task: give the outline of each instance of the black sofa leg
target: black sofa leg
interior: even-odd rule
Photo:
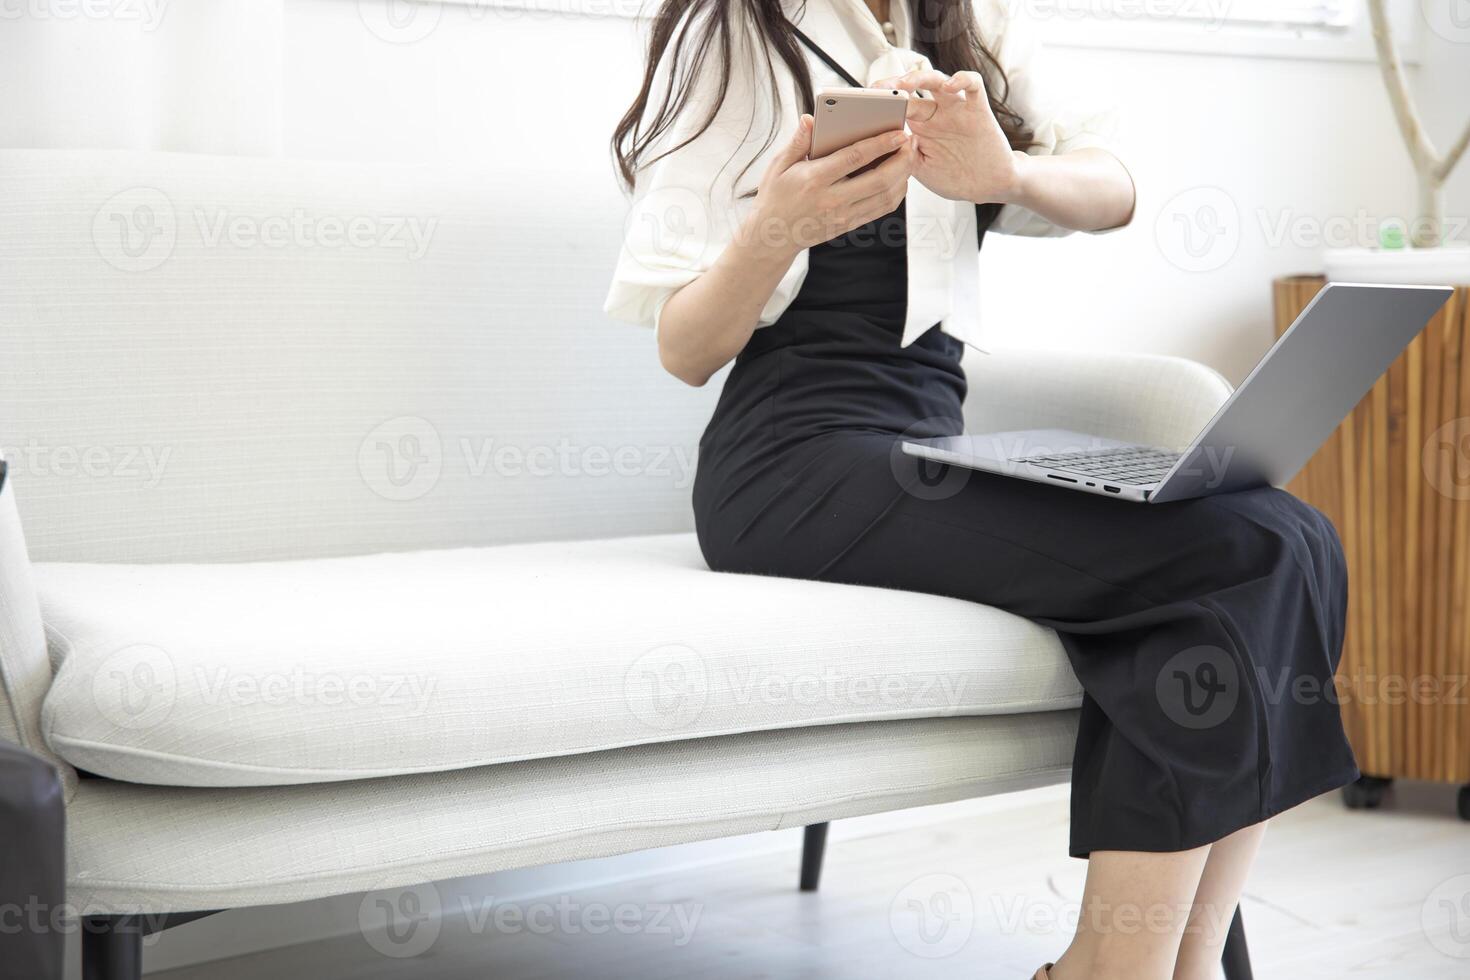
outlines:
[[[1241,911],[1238,906],[1228,932],[1222,959],[1226,980],[1254,980],[1246,939]]]
[[[82,980],[141,980],[143,927],[131,916],[94,916],[84,919],[82,933]]]
[[[818,889],[820,880],[829,824],[825,822],[805,826],[801,865],[800,884],[800,891],[811,892]]]

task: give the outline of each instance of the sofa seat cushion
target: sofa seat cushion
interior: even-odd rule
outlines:
[[[278,562],[198,565],[37,564],[37,581],[56,674],[43,708],[43,733],[57,754],[86,771],[125,781],[162,785],[233,786],[308,783],[448,770],[726,734],[876,720],[1052,711],[1075,707],[1081,695],[1055,633],[1012,615],[958,600],[879,589],[712,573],[705,567],[693,535],[685,534]]]

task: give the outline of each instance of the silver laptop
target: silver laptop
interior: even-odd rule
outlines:
[[[1331,284],[1321,291],[1190,444],[1182,450],[1126,443],[1085,433],[1057,430],[998,432],[903,442],[904,453],[950,464],[1137,502],[1165,502],[1265,486],[1282,486],[1294,476],[1455,291],[1449,287]]]

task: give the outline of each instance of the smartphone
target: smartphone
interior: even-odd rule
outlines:
[[[816,93],[812,143],[809,159],[818,159],[864,139],[904,128],[909,98],[908,92],[896,89],[842,88],[825,88]],[[858,171],[862,172],[880,164],[889,154]]]

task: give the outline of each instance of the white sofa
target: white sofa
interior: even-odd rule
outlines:
[[[603,184],[537,189],[489,175],[162,154],[0,151],[0,439],[10,466],[0,503],[0,735],[53,761],[65,783],[69,902],[90,916],[178,913],[271,904],[594,856],[989,794],[1067,779],[1079,692],[1054,633],[994,609],[932,596],[708,572],[688,527],[694,446],[719,383],[695,392],[660,374],[648,333],[608,323],[598,311],[621,226],[622,202]],[[970,359],[972,424],[1076,427],[1170,446],[1187,440],[1229,392],[1219,375],[1192,362],[1149,356],[1009,352]],[[99,978],[132,976],[127,943],[89,967]]]

